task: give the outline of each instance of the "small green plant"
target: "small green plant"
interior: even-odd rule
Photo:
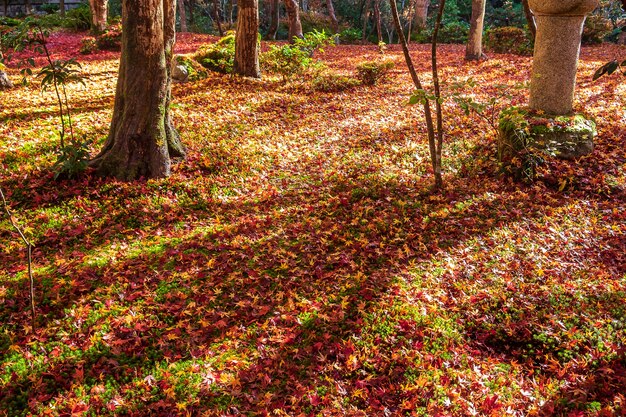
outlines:
[[[54,165],[54,178],[58,179],[62,177],[67,178],[71,178],[75,177],[87,169],[90,157],[89,148],[92,142],[91,140],[84,140],[82,141],[71,139],[65,146],[60,148],[57,154],[57,159]]]
[[[523,29],[516,27],[502,27],[498,28],[492,29],[486,33],[485,42],[486,50],[497,53],[507,53],[525,56],[530,56],[533,52],[533,46],[532,37]]]
[[[204,67],[212,71],[223,73],[231,73],[233,70],[235,51],[235,31],[231,31],[214,44],[201,45],[193,57],[193,58]]]
[[[313,87],[316,91],[325,92],[339,92],[349,90],[359,85],[360,81],[351,77],[333,73],[328,73],[326,74],[321,74],[314,78],[312,82]]]
[[[462,21],[456,22],[451,22],[442,26],[438,34],[438,42],[446,44],[456,44],[463,43],[467,42],[469,31],[469,26],[466,22]]]
[[[359,64],[356,69],[357,71],[357,78],[365,85],[374,85],[379,82],[384,80],[388,75],[391,69],[393,69],[394,65],[393,61],[389,60],[378,60],[374,61],[366,61]]]

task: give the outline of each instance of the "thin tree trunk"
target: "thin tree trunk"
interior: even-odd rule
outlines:
[[[218,4],[219,0],[213,0],[213,7],[214,21],[216,22],[218,30],[220,37],[224,37],[224,32],[221,23],[221,21],[219,13],[219,8]]]
[[[332,0],[326,0],[326,4],[329,16],[331,20],[332,25],[332,29],[334,33],[338,33],[339,31],[339,23],[337,18],[335,12]]]
[[[102,33],[106,28],[107,24],[108,4],[108,0],[89,0],[90,7],[92,16],[92,31],[97,34]]]
[[[191,26],[195,25],[195,15],[194,11],[195,5],[195,0],[187,0],[188,6],[188,10],[189,22]]]
[[[171,63],[173,46],[175,39],[175,22],[176,4],[175,0],[122,0],[122,52],[112,122],[108,138],[101,152],[90,164],[99,174],[125,180],[164,177],[170,175],[171,157],[182,157],[185,153],[178,134],[172,125],[169,111],[171,78]]]
[[[26,14],[28,15],[32,14],[33,10],[32,9],[31,0],[26,0],[25,4],[26,10]]]
[[[285,0],[285,4],[288,16],[289,26],[289,41],[293,42],[295,38],[303,38],[302,26],[299,15],[299,8],[297,0]]]
[[[258,29],[259,22],[258,0],[238,0],[238,14],[235,43],[234,73],[241,75],[260,79],[259,56]]]
[[[443,187],[442,170],[442,152],[444,131],[443,124],[442,104],[437,62],[437,47],[438,35],[441,25],[446,0],[441,0],[439,7],[432,39],[431,59],[433,82],[435,93],[436,116],[437,122],[437,138],[435,146],[435,161],[434,165],[435,189],[439,190]]]
[[[280,9],[279,0],[271,0],[270,3],[271,8],[270,15],[270,25],[268,30],[267,37],[270,40],[276,40],[276,37],[279,25],[280,15]]]
[[[479,60],[483,57],[482,48],[482,42],[486,1],[487,0],[472,0],[472,10],[469,34],[465,57],[466,60]]]
[[[365,3],[363,16],[362,37],[362,41],[365,41],[367,38],[367,27],[369,22],[369,18],[371,3],[372,0],[366,0]]]
[[[535,39],[537,30],[535,17],[529,6],[528,0],[522,0],[523,7],[528,26],[532,36],[533,40]],[[622,1],[626,2],[626,0]]]
[[[65,16],[65,0],[59,0],[60,15],[63,16]],[[30,3],[30,0],[28,0],[28,3]]]
[[[233,24],[234,4],[234,0],[229,0],[228,19],[229,26]]]
[[[185,4],[185,0],[177,0],[178,9],[180,25],[180,32],[184,33],[188,32],[186,13]]]
[[[441,148],[438,149],[438,144],[442,144],[443,133],[443,129],[439,129],[436,133],[431,109],[430,100],[424,99],[422,102],[424,110],[425,119],[427,127],[429,147],[432,165],[435,177],[435,188],[438,189],[442,187],[441,166],[441,157],[436,155],[441,155]],[[390,0],[390,4],[393,18],[408,69],[415,87],[419,91],[425,92],[415,68],[409,51],[408,46],[399,18],[397,7],[394,0]],[[435,82],[436,95],[439,88],[436,61],[436,36],[438,32],[441,18],[440,12],[433,37],[433,54],[432,61],[436,64],[433,68],[433,78]],[[445,5],[445,0],[439,6],[442,13]],[[442,126],[441,118],[438,117],[437,126]],[[438,107],[437,116],[440,116],[440,107]]]
[[[8,8],[9,0],[4,0],[4,16],[7,16],[8,14]]]
[[[380,0],[374,0],[374,15],[376,26],[378,42],[379,44],[383,41],[382,32],[381,21],[380,4]]]

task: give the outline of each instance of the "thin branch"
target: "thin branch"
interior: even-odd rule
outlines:
[[[33,334],[36,330],[36,317],[34,295],[34,281],[32,271],[32,243],[28,240],[19,226],[16,222],[11,211],[10,210],[4,194],[0,188],[0,196],[4,205],[4,209],[8,216],[10,222],[13,227],[18,233],[20,237],[24,243],[27,247],[27,252],[28,272],[30,284],[30,304],[32,317],[32,324]]]

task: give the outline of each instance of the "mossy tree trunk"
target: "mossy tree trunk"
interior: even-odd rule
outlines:
[[[303,38],[302,26],[299,15],[299,6],[297,0],[285,0],[285,4],[287,12],[289,25],[289,41],[293,42],[294,38]]]
[[[258,0],[239,0],[238,5],[239,9],[238,14],[235,43],[234,73],[241,75],[260,79],[259,56],[258,29],[259,22]]]
[[[125,180],[166,177],[170,174],[171,157],[184,157],[185,152],[178,135],[171,122],[169,108],[170,104],[171,68],[172,50],[175,39],[175,20],[176,4],[175,0],[123,0],[122,5],[123,26],[122,49],[113,116],[109,135],[100,153],[90,164],[99,174]]]
[[[483,57],[482,44],[486,0],[472,0],[472,9],[470,27],[465,57],[466,60],[479,60]]]
[[[108,4],[108,0],[89,0],[90,7],[92,15],[92,30],[96,33],[102,33],[106,28],[107,24]]]

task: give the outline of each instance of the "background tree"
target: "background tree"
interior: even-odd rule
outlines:
[[[332,23],[332,28],[334,33],[338,33],[339,31],[339,24],[334,8],[332,0],[326,0],[327,11]]]
[[[133,180],[141,177],[150,178],[164,177],[170,175],[171,157],[182,157],[185,153],[178,134],[172,125],[169,111],[171,79],[170,75],[173,44],[175,40],[175,20],[176,4],[175,0],[122,0],[122,51],[112,120],[109,135],[100,153],[90,164],[102,175],[114,177],[125,180]]]
[[[237,74],[256,78],[260,78],[259,55],[258,28],[259,23],[258,0],[239,0],[238,4],[239,6],[235,42],[234,72]]]
[[[486,1],[487,0],[472,0],[472,10],[469,35],[466,49],[465,60],[479,60],[483,56],[482,49],[482,42]]]
[[[178,10],[180,25],[180,32],[186,33],[188,30],[187,24],[185,0],[178,0]]]
[[[272,40],[276,40],[276,36],[278,31],[280,16],[280,7],[279,0],[270,0],[270,23],[269,28],[267,34],[267,39]]]
[[[418,32],[422,30],[426,27],[427,21],[428,11],[430,4],[430,0],[415,0],[415,12],[413,22],[414,27]]]
[[[107,24],[108,4],[108,0],[89,0],[89,3],[92,16],[92,28],[94,32],[99,33],[103,32],[106,28]]]
[[[303,33],[302,26],[299,15],[299,6],[297,0],[285,0],[285,4],[287,12],[289,25],[289,41],[292,42],[294,38],[303,38]]]

